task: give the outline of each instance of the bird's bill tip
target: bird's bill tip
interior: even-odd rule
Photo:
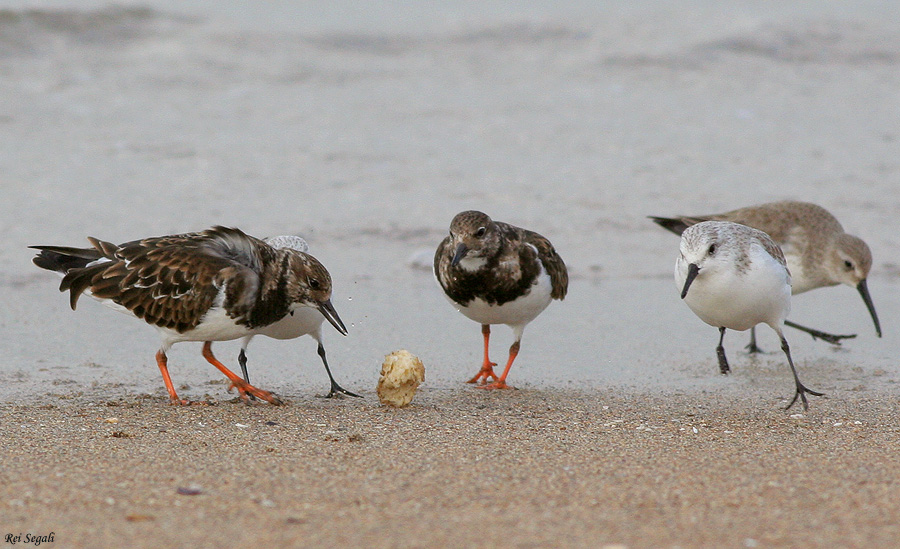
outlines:
[[[862,298],[871,316],[876,329],[876,333],[879,338],[882,337],[882,333],[879,320],[872,300],[867,287],[867,280],[863,278],[856,287]]]
[[[329,299],[319,305],[318,309],[329,322],[344,336],[348,335],[348,332],[344,324],[338,315],[331,302]]]
[[[457,247],[454,255],[451,261],[451,266],[456,266],[465,256],[469,249],[465,243],[460,243]]]
[[[685,298],[693,281],[696,277],[699,272],[699,268],[697,264],[691,262],[688,266],[688,270],[684,285],[681,294],[681,299]]]

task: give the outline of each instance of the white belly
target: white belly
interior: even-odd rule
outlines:
[[[538,316],[551,302],[551,281],[549,275],[542,268],[539,276],[527,294],[513,301],[498,305],[490,304],[478,298],[473,299],[465,307],[447,298],[460,312],[470,319],[483,324],[504,324],[512,326],[524,326]]]
[[[773,327],[780,326],[789,313],[791,291],[787,275],[782,268],[755,268],[744,274],[739,274],[734,271],[719,271],[715,273],[702,273],[694,279],[684,300],[694,313],[706,323],[716,327],[723,327],[738,331],[746,330],[760,323],[766,323]],[[679,289],[683,288],[687,269],[680,257],[676,267],[676,284],[680,284]],[[768,260],[774,262],[772,258],[757,256],[754,261]]]
[[[190,341],[227,341],[242,338],[250,333],[246,326],[236,324],[234,319],[230,318],[223,308],[212,308],[204,317],[201,323],[194,329],[183,333],[167,328],[157,327],[163,340],[164,347],[168,347],[177,342]]]
[[[263,335],[277,339],[292,339],[308,334],[313,336],[317,340],[321,340],[321,327],[325,319],[321,312],[314,308],[305,306],[299,306],[293,310],[293,315],[289,314],[280,320],[267,326],[254,330],[254,335]]]

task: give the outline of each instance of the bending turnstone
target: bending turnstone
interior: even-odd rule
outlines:
[[[520,347],[520,342],[525,326],[539,315],[553,299],[563,300],[567,292],[568,278],[566,266],[549,241],[539,234],[504,223],[492,221],[486,214],[476,211],[466,211],[455,215],[450,226],[450,235],[443,240],[437,249],[434,260],[434,272],[449,301],[465,316],[481,324],[484,343],[484,358],[482,368],[468,383],[480,382],[485,389],[500,389],[508,387],[505,381]],[[490,324],[506,324],[512,328],[515,339],[509,351],[508,361],[502,374],[498,377],[489,358]],[[493,383],[483,385],[492,378]]]
[[[859,238],[845,233],[843,227],[831,213],[819,206],[811,203],[784,201],[747,207],[719,214],[668,218],[649,216],[652,220],[661,226],[679,235],[689,226],[708,220],[728,221],[752,227],[767,233],[782,249],[793,279],[792,293],[797,294],[818,288],[843,284],[854,286],[860,294],[873,320],[877,335],[881,337],[880,324],[867,287],[867,279],[872,263],[872,254],[865,242]],[[857,337],[854,335],[834,335],[802,326],[786,320],[785,325],[798,329],[836,345],[840,345],[840,339]],[[755,331],[751,329],[751,341],[747,348],[752,352],[759,352],[755,338]]]
[[[785,258],[777,244],[764,232],[736,223],[716,221],[706,221],[689,227],[683,232],[675,268],[675,281],[682,298],[696,315],[707,324],[719,328],[720,336],[717,353],[721,373],[726,374],[730,371],[722,343],[726,329],[744,331],[760,323],[767,323],[778,335],[795,379],[795,396],[785,409],[789,409],[800,397],[804,410],[808,408],[806,394],[823,395],[805,387],[799,380],[782,327],[790,311],[791,277]]]
[[[232,340],[255,334],[287,317],[310,308],[317,309],[341,334],[348,332],[330,302],[331,278],[324,266],[310,255],[287,248],[277,249],[236,229],[217,226],[201,232],[151,238],[116,245],[88,237],[93,247],[84,249],[52,246],[31,246],[42,251],[33,260],[37,266],[64,274],[59,291],[70,290],[70,305],[74,309],[81,294],[86,293],[114,309],[133,315],[156,327],[163,341],[156,358],[172,403],[189,404],[178,398],[168,372],[166,351],[175,343],[185,341],[204,341],[203,357],[226,375],[245,401],[252,395],[277,405],[281,401],[272,394],[254,387],[229,370],[214,357],[211,348],[212,341]]]
[[[327,362],[325,350],[322,341],[322,334],[321,327],[325,318],[318,310],[306,307],[296,309],[291,315],[284,316],[281,320],[260,328],[243,338],[238,358],[245,382],[250,383],[247,367],[247,361],[246,350],[252,338],[256,335],[263,335],[277,339],[291,339],[310,334],[318,344],[317,351],[323,363],[330,380],[330,391],[324,398],[330,398],[340,394],[356,397],[361,397],[342,388],[333,377]],[[285,235],[263,239],[267,244],[277,249],[287,248],[306,254],[309,249],[307,242],[299,236]]]

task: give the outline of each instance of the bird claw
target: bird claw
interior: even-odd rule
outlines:
[[[493,367],[498,364],[490,362],[484,364],[479,372],[472,378],[465,383],[478,383],[482,385],[486,384],[491,377],[494,383],[495,382],[499,381],[499,377],[493,372]]]
[[[232,389],[236,388],[242,401],[249,405],[251,404],[251,397],[255,397],[266,401],[274,405],[281,405],[283,403],[278,397],[271,393],[257,388],[247,383],[240,379],[232,380],[232,381],[228,389],[229,393]]]
[[[340,399],[346,396],[359,398],[363,398],[362,396],[346,390],[341,387],[337,385],[333,385],[328,394],[324,395],[316,395],[317,397],[324,398],[335,398]]]
[[[791,408],[800,397],[804,411],[808,411],[808,402],[806,396],[808,394],[815,396],[824,396],[824,393],[818,392],[807,388],[801,384],[797,384],[795,394],[790,403],[783,409],[787,410]]]
[[[760,354],[764,353],[764,351],[754,343],[752,341],[751,343],[745,346],[745,350],[746,350],[748,354]]]
[[[846,339],[852,339],[857,337],[857,334],[837,335],[839,334],[830,334],[822,332],[816,332],[814,333],[810,332],[811,337],[815,340],[820,339],[826,342],[836,346],[841,346],[842,343],[841,340]]]
[[[489,384],[485,384],[475,387],[478,389],[490,390],[501,389],[514,389],[516,388],[508,385],[503,381],[498,379],[494,382]]]

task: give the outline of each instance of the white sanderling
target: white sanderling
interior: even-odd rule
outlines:
[[[707,324],[719,328],[720,336],[717,352],[720,370],[724,375],[730,371],[722,342],[726,329],[743,331],[765,322],[777,333],[795,379],[795,396],[785,409],[791,408],[799,396],[804,408],[808,408],[806,394],[823,395],[807,388],[801,383],[791,357],[789,346],[782,329],[785,320],[790,311],[791,287],[791,276],[781,250],[769,236],[763,232],[741,224],[719,221],[705,221],[689,227],[681,234],[680,253],[675,264],[675,280],[682,298],[696,315]]]
[[[797,294],[818,288],[845,284],[855,287],[861,296],[873,320],[877,335],[881,338],[881,327],[867,287],[867,279],[872,263],[872,254],[865,242],[859,238],[845,233],[843,227],[832,214],[820,206],[805,202],[783,201],[742,208],[719,214],[692,216],[681,216],[669,218],[651,216],[652,221],[679,235],[688,227],[699,222],[713,220],[735,222],[761,230],[770,236],[782,249],[793,280],[792,293]],[[835,335],[805,327],[786,320],[785,325],[807,332],[814,337],[839,345],[841,339],[856,337],[855,335]],[[751,331],[751,342],[748,348],[751,352],[758,352],[753,331]]]
[[[465,316],[481,324],[484,343],[484,357],[481,369],[468,383],[480,382],[484,389],[507,389],[506,378],[520,348],[520,342],[525,326],[533,320],[548,306],[552,299],[564,299],[569,284],[566,266],[549,241],[537,233],[493,220],[486,214],[476,211],[465,211],[456,215],[451,222],[449,235],[438,246],[434,259],[434,273],[448,300]],[[490,324],[505,324],[512,328],[515,339],[509,350],[509,357],[503,373],[498,377],[489,358]]]
[[[234,228],[215,227],[201,232],[149,238],[117,245],[88,237],[93,247],[84,249],[54,246],[31,246],[41,251],[33,260],[37,266],[64,274],[59,291],[70,290],[70,305],[74,309],[81,294],[85,293],[113,308],[141,319],[157,328],[162,340],[156,359],[172,403],[190,404],[178,398],[168,372],[166,351],[175,343],[185,341],[203,341],[203,357],[228,377],[243,399],[252,395],[276,405],[281,403],[275,395],[252,386],[221,364],[212,353],[211,342],[242,338],[256,333],[303,309],[314,308],[341,333],[346,335],[346,329],[330,302],[332,284],[330,274],[320,262],[308,254],[289,248],[275,248]]]

